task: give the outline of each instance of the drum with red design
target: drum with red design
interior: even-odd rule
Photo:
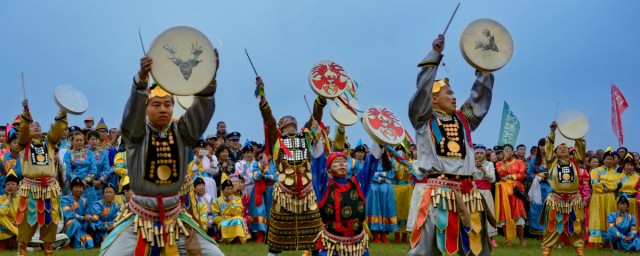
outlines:
[[[315,93],[326,98],[332,99],[342,95],[346,88],[352,82],[346,73],[343,67],[337,63],[332,61],[320,61],[313,66],[309,75],[310,86]]]
[[[378,106],[374,106],[365,110],[362,119],[362,123],[365,130],[371,137],[376,142],[381,145],[391,145],[393,146],[401,144],[404,140],[405,136],[405,131],[402,124],[397,116],[391,111],[385,107]]]

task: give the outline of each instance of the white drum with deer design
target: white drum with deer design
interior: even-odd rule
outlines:
[[[201,91],[210,83],[214,76],[217,68],[217,59],[213,45],[203,33],[193,28],[185,26],[179,26],[170,28],[160,34],[153,42],[149,50],[148,54],[153,60],[151,71],[153,78],[162,88],[175,95],[192,95]]]
[[[511,36],[506,28],[495,20],[483,18],[474,21],[467,26],[462,32],[460,40],[460,49],[465,60],[473,67],[479,71],[486,72],[493,72],[505,66],[509,61],[513,52],[513,41]]]

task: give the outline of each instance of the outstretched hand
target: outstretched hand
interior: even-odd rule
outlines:
[[[22,105],[24,109],[28,109],[29,108],[28,99],[24,99],[22,103]]]

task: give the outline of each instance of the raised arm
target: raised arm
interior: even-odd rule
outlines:
[[[23,104],[23,111],[21,115],[20,116],[20,127],[18,135],[18,141],[21,150],[25,148],[28,144],[30,139],[30,128],[29,128],[31,121],[32,123],[32,118],[29,111],[28,105],[28,101],[24,100],[22,106]]]
[[[147,123],[141,120],[146,120],[146,102],[148,98],[148,90],[147,92],[149,72],[151,68],[152,61],[151,58],[145,56],[141,59],[140,64],[141,68],[137,75],[133,79],[133,85],[130,94],[130,96],[125,106],[121,126],[121,134],[127,145],[129,142],[137,144],[141,142],[144,137]]]
[[[262,95],[260,99],[259,108],[263,119],[263,123],[266,129],[265,132],[268,134],[264,134],[268,140],[268,145],[265,145],[265,147],[275,145],[275,141],[277,140],[278,136],[278,130],[275,119],[273,115],[269,104],[266,98],[266,95]],[[256,80],[256,84],[264,84],[261,78],[257,76]]]
[[[553,168],[550,166],[555,159],[554,145],[555,141],[555,133],[557,126],[557,124],[554,120],[550,126],[551,130],[549,134],[545,139],[545,150],[546,152],[544,161],[547,163],[547,168]]]
[[[327,101],[324,97],[318,96],[315,100],[314,102],[313,113],[311,117],[309,119],[307,123],[306,128],[311,128],[311,125],[314,118],[319,124],[322,120],[323,114],[323,110],[327,103]]]
[[[494,77],[492,73],[482,72],[476,72],[476,79],[472,87],[470,96],[463,104],[460,108],[461,113],[463,114],[468,121],[472,132],[476,129],[487,114],[490,108],[492,97],[492,88],[493,90]]]
[[[59,110],[58,114],[56,115],[54,124],[52,126],[47,134],[47,140],[51,145],[55,145],[59,142],[68,126],[67,117],[67,113],[63,110]]]
[[[337,131],[334,138],[334,143],[333,150],[337,152],[342,150],[343,152],[346,141],[346,135],[345,126],[339,123]]]
[[[433,49],[417,66],[421,68],[417,78],[417,91],[412,97],[409,104],[409,118],[413,127],[417,130],[421,130],[430,118],[433,109],[432,104],[432,87],[434,82],[438,67],[443,56],[441,53],[444,48],[444,36],[440,35],[437,39],[434,40],[432,45]]]
[[[573,157],[576,162],[579,163],[583,163],[586,156],[586,141],[584,138],[580,138],[580,139],[575,140],[575,144],[574,146],[575,152]]]
[[[192,145],[196,143],[201,135],[205,132],[214,113],[215,109],[215,101],[214,96],[217,87],[214,79],[206,88],[194,96],[194,102],[186,111],[178,121],[178,130],[187,145]]]

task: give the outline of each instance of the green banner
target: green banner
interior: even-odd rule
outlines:
[[[516,116],[511,110],[508,104],[505,101],[503,111],[501,128],[499,138],[498,145],[510,144],[515,147],[516,146],[517,138],[519,134],[520,126],[520,122]]]

